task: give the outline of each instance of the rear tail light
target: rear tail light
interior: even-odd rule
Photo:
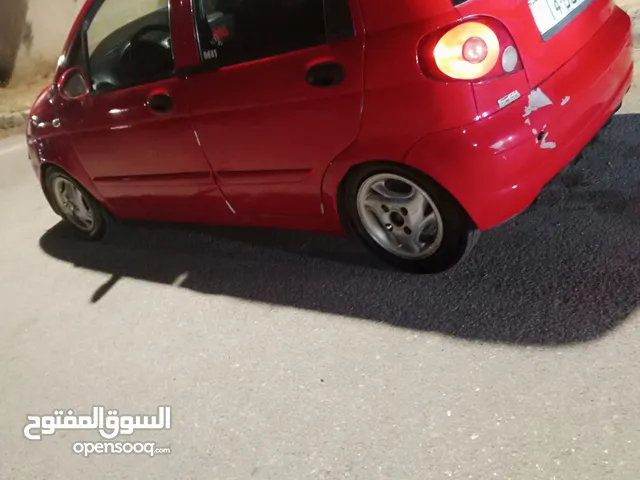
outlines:
[[[418,49],[418,58],[420,66],[425,74],[441,80],[477,81],[484,80],[514,73],[520,70],[522,66],[516,46],[506,27],[496,20],[489,18],[474,18],[448,28],[445,32],[440,31],[426,37],[420,42]]]
[[[462,56],[468,63],[475,64],[483,63],[487,59],[489,52],[489,48],[486,41],[480,37],[474,36],[465,41],[462,48]]]

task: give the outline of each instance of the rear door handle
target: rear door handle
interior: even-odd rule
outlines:
[[[172,99],[170,95],[166,93],[160,93],[150,96],[147,102],[147,107],[156,112],[161,113],[168,113],[172,110],[174,105]]]
[[[343,67],[339,63],[333,62],[325,62],[312,67],[307,71],[306,78],[307,83],[315,87],[324,88],[334,87],[342,83],[345,77],[345,72]]]

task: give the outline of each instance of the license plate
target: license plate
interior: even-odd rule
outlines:
[[[530,9],[537,26],[544,40],[548,39],[560,30],[584,9],[593,0],[528,0]]]

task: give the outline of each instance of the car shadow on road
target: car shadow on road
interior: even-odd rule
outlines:
[[[41,248],[51,256],[82,268],[111,274],[109,281],[93,294],[90,301],[97,302],[123,277],[171,285],[207,294],[223,295],[259,302],[357,318],[414,330],[435,332],[469,340],[524,345],[557,345],[596,340],[622,323],[640,304],[640,140],[638,115],[619,115],[602,135],[600,142],[588,148],[582,161],[566,170],[547,187],[537,203],[515,220],[484,234],[472,256],[456,269],[440,276],[416,276],[394,271],[381,264],[353,240],[296,232],[233,228],[189,228],[173,226],[119,226],[116,238],[105,244],[87,244],[76,239],[62,224],[55,226],[41,238]]]

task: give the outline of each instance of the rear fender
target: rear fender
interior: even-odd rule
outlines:
[[[394,162],[401,163],[402,158],[407,154],[408,149],[406,141],[400,141],[390,134],[386,136],[382,136],[375,141],[357,141],[348,149],[333,160],[327,168],[323,177],[321,191],[322,205],[327,226],[333,233],[342,234],[349,234],[348,222],[342,216],[342,187],[349,172],[359,166],[377,161]]]
[[[411,149],[403,160],[406,165],[421,171],[431,178],[451,194],[477,225],[479,219],[475,213],[475,204],[471,199],[478,198],[476,192],[480,182],[489,182],[489,179],[484,179],[487,175],[487,170],[483,167],[476,143],[465,135],[466,129],[462,128],[426,136]]]

